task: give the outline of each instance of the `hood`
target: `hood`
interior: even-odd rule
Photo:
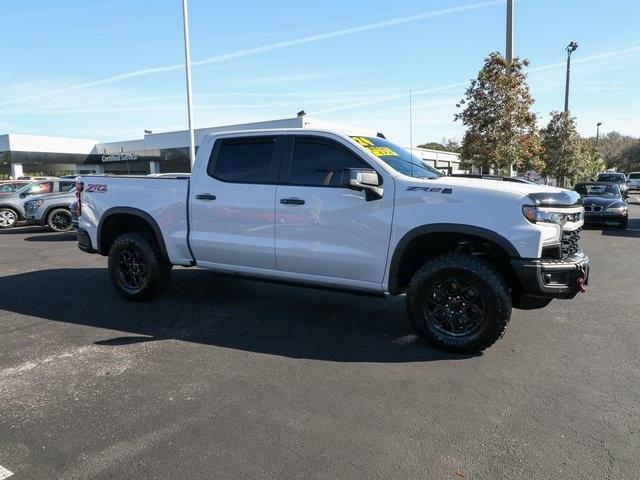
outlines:
[[[618,206],[622,207],[628,205],[622,199],[616,198],[610,198],[599,196],[583,196],[582,199],[585,206],[591,205],[596,206],[600,206],[606,208],[614,206]]]
[[[531,203],[540,206],[567,206],[580,204],[580,197],[577,193],[573,191],[551,186],[506,181],[485,179],[481,179],[460,177],[448,177],[444,176],[434,180],[426,180],[429,182],[437,182],[439,185],[467,187],[484,190],[507,192],[529,197]]]
[[[38,199],[53,200],[67,197],[70,199],[76,198],[75,191],[71,192],[66,192],[48,193],[36,195],[32,195],[25,198],[25,201],[37,200]]]

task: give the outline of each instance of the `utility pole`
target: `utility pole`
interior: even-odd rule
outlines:
[[[187,94],[187,107],[188,119],[189,141],[189,158],[191,167],[193,167],[195,160],[195,145],[193,123],[192,87],[191,76],[191,57],[190,52],[188,6],[188,0],[182,0],[183,12],[184,47],[185,55],[186,86]]]
[[[602,124],[602,122],[598,122],[597,125],[597,129],[596,142],[596,146],[598,145],[599,137],[599,133],[600,127]]]
[[[507,0],[507,6],[506,29],[506,58],[510,63],[513,58],[513,29],[514,7],[514,0]]]
[[[567,65],[566,78],[565,97],[565,101],[564,112],[567,113],[569,112],[568,101],[569,103],[569,95],[570,73],[570,65],[571,53],[575,51],[578,47],[577,43],[572,41],[566,48],[567,54]]]

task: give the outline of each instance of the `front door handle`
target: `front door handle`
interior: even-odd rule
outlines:
[[[199,200],[216,200],[216,196],[212,194],[206,193],[204,194],[197,194],[195,198]]]
[[[305,201],[301,199],[297,198],[284,198],[280,200],[281,205],[282,204],[289,205],[301,205],[305,204]]]

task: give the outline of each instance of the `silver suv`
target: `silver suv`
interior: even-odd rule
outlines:
[[[34,195],[50,194],[54,193],[67,192],[75,187],[75,180],[61,180],[56,179],[52,180],[42,180],[31,183],[21,188],[12,194],[0,197],[0,228],[10,228],[15,226],[18,221],[25,220],[25,214],[24,203]]]
[[[72,229],[72,218],[69,206],[76,198],[75,188],[67,192],[52,194],[38,195],[24,203],[26,221],[28,225],[38,225],[47,226],[54,231],[59,232],[68,231]]]

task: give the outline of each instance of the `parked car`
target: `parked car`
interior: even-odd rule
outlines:
[[[585,225],[607,225],[614,224],[621,228],[627,228],[628,224],[628,206],[617,184],[608,183],[586,182],[577,184],[575,188],[582,198],[585,212]]]
[[[75,187],[76,181],[58,180],[43,180],[29,183],[12,194],[0,197],[0,228],[10,228],[16,225],[17,222],[25,219],[24,203],[33,195],[37,195],[63,192],[67,192]]]
[[[46,176],[20,176],[16,178],[18,179],[16,180],[28,180],[32,181],[47,180],[58,180],[58,177]]]
[[[288,129],[220,133],[203,138],[190,178],[82,176],[78,185],[80,192],[78,242],[80,250],[108,256],[109,275],[116,290],[128,300],[144,300],[160,294],[170,279],[172,265],[197,266],[213,271],[322,288],[336,289],[381,296],[406,294],[408,315],[418,334],[436,346],[455,351],[478,351],[486,348],[502,337],[513,308],[542,308],[554,298],[571,299],[588,283],[589,259],[578,243],[583,214],[579,195],[573,191],[530,184],[467,178],[446,177],[422,167],[421,160],[386,139],[304,129]]]
[[[629,188],[627,184],[627,179],[624,173],[612,172],[604,172],[598,174],[596,182],[614,184],[618,186],[623,198],[627,198],[629,195]]]
[[[628,176],[628,185],[629,191],[640,191],[640,172],[630,172]]]
[[[19,189],[33,182],[25,180],[12,180],[8,181],[0,181],[0,196],[8,195],[13,193]]]
[[[76,192],[75,188],[67,192],[41,195],[37,195],[25,202],[24,206],[25,210],[25,218],[28,225],[46,225],[54,231],[59,232],[69,231],[73,228],[72,221],[72,215],[69,208],[70,203],[76,199]]]

